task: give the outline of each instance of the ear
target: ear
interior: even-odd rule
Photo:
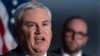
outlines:
[[[17,28],[14,29],[15,36],[16,36],[20,35],[17,33],[19,33]]]
[[[61,36],[62,38],[65,37],[65,33],[64,28],[61,32]]]
[[[20,34],[20,30],[17,26],[14,30],[14,31],[16,38],[18,38],[19,40]]]
[[[16,27],[14,30],[15,35],[17,40],[18,40],[18,43],[23,39],[19,36],[21,36],[20,33],[20,29]]]
[[[88,36],[87,35],[84,39],[84,44],[85,46],[88,40]]]

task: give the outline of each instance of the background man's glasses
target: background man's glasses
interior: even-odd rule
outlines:
[[[82,38],[88,35],[87,33],[79,32],[75,32],[74,30],[70,29],[67,28],[66,31],[67,36],[77,36],[77,38]]]

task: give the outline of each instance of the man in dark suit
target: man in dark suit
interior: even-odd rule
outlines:
[[[61,51],[62,55],[63,56],[86,56],[84,53],[83,55],[82,48],[87,42],[88,38],[88,27],[86,22],[82,17],[78,16],[71,16],[73,17],[69,17],[65,22],[63,26],[62,33],[62,37],[63,47]]]
[[[53,54],[54,53],[48,52],[48,49],[50,45],[52,37],[51,24],[51,13],[49,9],[45,6],[42,4],[38,2],[27,2],[25,3],[20,5],[15,12],[14,16],[15,20],[15,32],[17,39],[18,37],[19,43],[19,44],[17,48],[11,51],[4,55],[5,56],[57,56]]]

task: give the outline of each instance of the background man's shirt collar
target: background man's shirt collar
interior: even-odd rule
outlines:
[[[62,52],[62,56],[70,56],[68,53],[64,52],[64,50],[60,51]],[[74,56],[82,56],[82,50],[81,50]]]

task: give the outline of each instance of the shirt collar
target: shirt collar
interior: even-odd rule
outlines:
[[[62,56],[71,56],[67,53],[63,51],[65,50],[62,50]],[[82,56],[82,50],[81,50],[75,55],[78,56]]]
[[[47,53],[46,53],[42,56],[47,56]]]

